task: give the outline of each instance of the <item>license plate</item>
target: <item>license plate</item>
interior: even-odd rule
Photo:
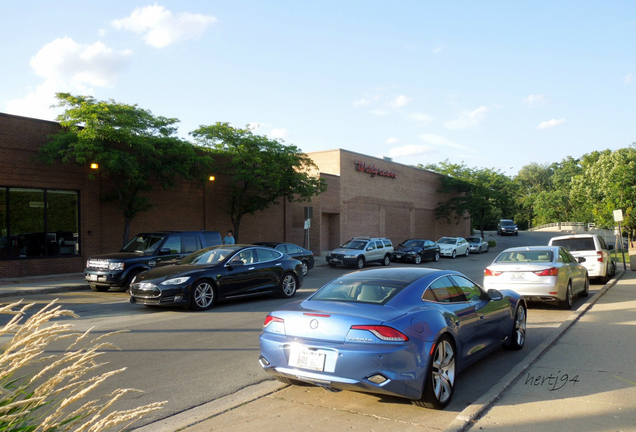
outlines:
[[[293,346],[290,351],[289,366],[318,371],[324,371],[324,369],[326,354],[311,350],[301,347]]]
[[[87,279],[90,281],[97,281],[98,277],[99,276],[91,274],[87,276]]]
[[[513,272],[510,277],[512,278],[510,279],[525,279],[525,276],[523,272]]]

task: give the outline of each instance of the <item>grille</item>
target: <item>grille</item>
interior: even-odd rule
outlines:
[[[161,295],[161,291],[155,285],[138,283],[133,283],[130,289],[131,295],[136,297],[147,298],[159,297]]]
[[[344,255],[342,254],[333,254],[332,252],[332,257],[338,259],[342,260],[344,257]]]
[[[93,259],[88,261],[88,267],[91,268],[102,270],[107,270],[109,266],[109,262],[105,260],[101,260]]]

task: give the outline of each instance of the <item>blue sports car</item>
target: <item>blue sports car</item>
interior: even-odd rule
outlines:
[[[527,307],[522,297],[510,290],[484,290],[459,272],[424,268],[383,268],[349,273],[330,282],[305,300],[290,303],[267,315],[260,338],[260,363],[265,371],[288,384],[312,384],[330,390],[352,390],[410,398],[415,405],[437,409],[445,409],[453,395],[456,373],[501,346],[517,350],[525,346]]]

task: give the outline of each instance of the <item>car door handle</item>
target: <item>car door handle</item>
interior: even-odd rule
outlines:
[[[256,268],[254,267],[249,267],[248,270],[253,270]]]

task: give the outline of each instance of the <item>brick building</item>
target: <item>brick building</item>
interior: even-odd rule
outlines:
[[[81,272],[89,255],[120,250],[123,237],[123,217],[115,202],[100,201],[101,192],[108,189],[108,179],[102,178],[88,166],[58,163],[48,166],[37,160],[38,148],[47,141],[47,136],[60,130],[58,123],[0,113],[0,278]],[[412,237],[421,237],[435,240],[443,235],[469,235],[470,223],[467,218],[456,224],[434,219],[436,203],[448,198],[436,192],[440,175],[387,160],[340,149],[309,153],[328,185],[328,190],[308,203],[281,203],[253,216],[245,215],[241,224],[239,242],[244,243],[259,241],[286,241],[309,246],[318,256],[356,235],[386,236],[396,243]],[[131,224],[131,234],[159,230],[189,230],[206,229],[224,232],[232,228],[228,214],[229,176],[219,173],[211,173],[217,180],[205,183],[181,180],[173,190],[164,190],[157,184],[149,196],[155,207],[135,218]],[[305,230],[306,207],[311,207],[312,216],[310,229]],[[91,173],[95,174],[95,180],[88,180]]]

